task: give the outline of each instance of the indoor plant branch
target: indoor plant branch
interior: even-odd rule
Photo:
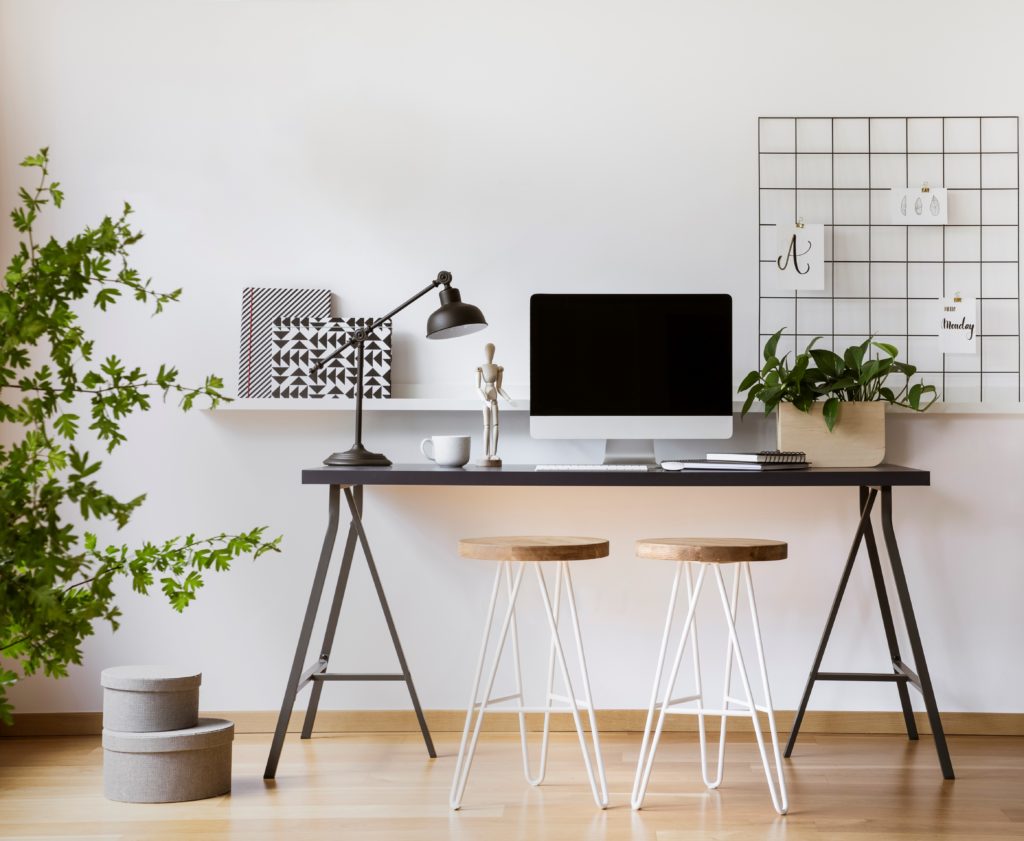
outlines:
[[[83,642],[99,620],[118,628],[115,581],[125,578],[142,595],[157,583],[172,607],[180,612],[194,599],[206,572],[227,570],[234,559],[277,551],[280,538],[266,539],[264,527],[199,539],[191,535],[130,547],[124,543],[99,546],[96,534],[81,527],[90,519],[122,529],[145,500],[145,493],[124,501],[102,490],[96,482],[103,463],[90,456],[75,402],[87,397],[90,420],[87,430],[111,452],[126,441],[120,422],[128,415],[149,410],[153,393],[176,394],[186,412],[200,399],[213,407],[225,399],[222,380],[210,374],[198,387],[179,383],[177,369],[164,364],[152,375],[111,355],[92,368],[93,344],[79,324],[77,308],[84,299],[103,312],[126,293],[158,313],[182,291],[158,292],[129,265],[129,248],[143,236],[129,225],[130,206],[66,241],[39,240],[35,226],[45,205],[62,206],[64,196],[57,182],[49,181],[47,149],[22,161],[23,166],[40,170],[40,181],[33,192],[22,188],[11,218],[21,239],[0,283],[0,421],[5,433],[0,449],[0,653],[0,720],[11,720],[6,689],[21,677],[40,671],[52,677],[66,676],[69,664],[81,664]]]

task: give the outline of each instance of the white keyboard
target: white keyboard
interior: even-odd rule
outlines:
[[[535,466],[535,471],[590,471],[637,472],[645,472],[651,469],[651,465],[641,464],[539,464]]]

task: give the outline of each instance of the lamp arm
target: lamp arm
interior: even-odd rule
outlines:
[[[449,286],[452,281],[452,276],[450,272],[446,271],[440,271],[435,279],[426,287],[418,292],[385,315],[375,320],[370,327],[366,328],[368,332],[374,330],[385,322],[434,289],[440,286]]]
[[[450,286],[452,279],[451,273],[447,271],[440,271],[437,276],[431,283],[385,315],[376,319],[368,326],[362,329],[363,335],[358,337],[358,332],[348,338],[330,354],[317,362],[310,370],[314,373],[319,371],[325,364],[341,354],[346,349],[355,343],[364,341],[367,336],[394,316],[437,287],[442,286]]]

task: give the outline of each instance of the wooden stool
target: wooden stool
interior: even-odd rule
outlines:
[[[539,785],[544,779],[547,759],[552,701],[564,702],[573,715],[588,779],[596,804],[603,809],[608,805],[607,785],[569,566],[568,562],[608,557],[610,547],[607,540],[583,537],[528,536],[460,539],[458,552],[462,557],[499,562],[495,577],[475,676],[450,795],[450,808],[460,809],[485,712],[489,705],[510,701],[517,702],[511,709],[518,712],[524,776],[530,785]],[[524,707],[516,618],[516,604],[526,563],[532,563],[551,635],[544,706],[539,708]],[[581,678],[582,699],[578,698],[573,688],[558,629],[559,613],[563,582],[578,655]],[[478,702],[483,668],[503,576],[508,603],[498,636],[496,649],[482,697]],[[525,712],[544,712],[544,722],[538,775],[531,777],[526,730]],[[499,697],[491,696],[502,654],[511,628],[515,692]],[[552,604],[542,566],[543,562],[555,563],[554,599]],[[588,713],[594,756],[592,763],[579,711],[581,707]],[[556,659],[565,685],[565,696],[552,693]]]
[[[750,562],[779,560],[787,558],[787,544],[780,541],[732,538],[653,538],[636,541],[636,555],[641,558],[676,561],[676,568],[631,800],[633,809],[642,808],[656,752],[667,714],[695,714],[698,718],[701,767],[704,784],[712,790],[722,783],[727,717],[737,715],[750,716],[774,807],[779,814],[785,814],[788,806],[778,735],[771,699],[750,571]],[[708,569],[715,578],[729,634],[726,652],[722,710],[704,710],[695,611]],[[755,702],[740,648],[735,622],[741,575],[746,580],[748,600],[762,681],[764,705],[759,707]],[[680,582],[684,569],[688,601],[686,617],[652,737],[652,729]],[[704,714],[722,716],[716,778],[711,780],[708,774]],[[672,697],[688,639],[692,632],[695,693],[684,697]],[[777,780],[773,779],[757,712],[766,712],[769,723]],[[746,697],[745,701],[730,696],[733,653]],[[730,598],[727,594],[721,568],[723,564],[737,564]],[[692,582],[690,566],[698,565],[696,583]],[[696,701],[696,708],[683,708],[679,706]]]

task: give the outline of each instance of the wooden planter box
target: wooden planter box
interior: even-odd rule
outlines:
[[[823,402],[812,404],[810,412],[805,413],[786,403],[780,404],[778,410],[777,432],[778,449],[786,451],[801,451],[806,453],[808,461],[817,467],[868,467],[880,464],[885,458],[885,402],[842,402],[838,420],[833,431],[829,431],[822,416]]]

